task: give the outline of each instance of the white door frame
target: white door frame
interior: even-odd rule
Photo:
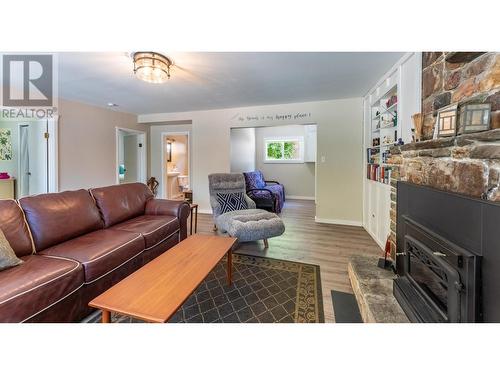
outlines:
[[[190,131],[175,131],[171,132],[161,132],[161,174],[160,179],[161,193],[160,197],[163,199],[168,199],[167,194],[165,194],[166,189],[165,180],[166,169],[165,160],[165,140],[167,136],[172,135],[186,135],[188,138],[188,170],[189,184],[192,190],[192,171],[191,164],[192,166],[191,140]]]
[[[41,119],[35,121],[47,121],[47,133],[49,133],[47,154],[48,162],[48,193],[55,193],[59,191],[59,164],[58,129],[59,115],[57,115],[53,118],[49,119]],[[17,169],[19,174],[21,169],[20,146],[20,130],[22,126],[31,125],[31,121],[24,121],[17,124],[18,130],[17,144],[18,144],[18,163]],[[16,184],[16,195],[18,198],[19,184]],[[18,180],[19,182],[19,176],[17,176]]]
[[[120,131],[141,136],[140,141],[142,145],[139,155],[139,159],[138,163],[139,167],[139,181],[145,184],[147,183],[147,133],[144,131],[121,127],[115,127],[115,180],[116,184],[120,184],[119,175],[119,135]]]

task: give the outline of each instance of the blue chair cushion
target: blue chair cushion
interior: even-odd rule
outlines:
[[[244,193],[240,192],[241,193],[217,193],[217,200],[220,206],[221,214],[228,212],[239,210],[243,210],[249,208],[245,198]]]

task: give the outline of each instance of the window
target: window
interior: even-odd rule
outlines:
[[[303,151],[304,147],[304,142],[303,137],[296,137],[292,138],[268,139],[264,140],[265,147],[264,152],[265,152],[264,159],[266,163],[304,163],[304,157]]]

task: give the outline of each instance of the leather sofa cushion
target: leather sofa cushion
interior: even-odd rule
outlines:
[[[112,229],[125,231],[136,234],[140,234],[144,237],[146,250],[158,244],[179,230],[179,220],[175,216],[155,215],[143,215],[111,227]]]
[[[130,184],[124,184],[101,188],[91,189],[91,192],[95,199],[101,213],[106,228],[107,228],[124,221],[144,214],[147,200],[154,198],[152,193],[147,186],[141,183],[134,183]]]
[[[24,211],[33,236],[36,251],[40,251],[52,246],[96,230],[103,229],[103,224],[99,212],[91,195],[85,190],[79,190],[59,193],[45,194],[20,199],[20,204]]]
[[[24,261],[21,265],[0,272],[0,322],[18,322],[26,320],[79,289],[83,284],[83,270],[81,265],[75,261],[35,255],[30,255],[20,258]]]
[[[83,264],[86,284],[96,281],[100,278],[134,257],[142,253],[144,249],[144,240],[139,234],[109,229],[96,231],[79,237],[49,248],[39,253],[42,255],[51,255],[75,260]]]
[[[24,218],[24,214],[18,204],[13,200],[0,200],[0,229],[3,231],[6,238],[12,248],[18,257],[29,255],[33,253],[33,247],[30,234],[29,229]]]

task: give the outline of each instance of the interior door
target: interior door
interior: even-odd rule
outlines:
[[[124,182],[126,183],[139,182],[139,148],[138,135],[134,134],[124,136],[123,149],[125,172]]]
[[[49,192],[48,153],[48,127],[46,119],[39,121],[34,121],[20,126],[20,158],[19,162],[20,170],[19,176],[20,182],[19,195],[20,197],[45,193]]]

